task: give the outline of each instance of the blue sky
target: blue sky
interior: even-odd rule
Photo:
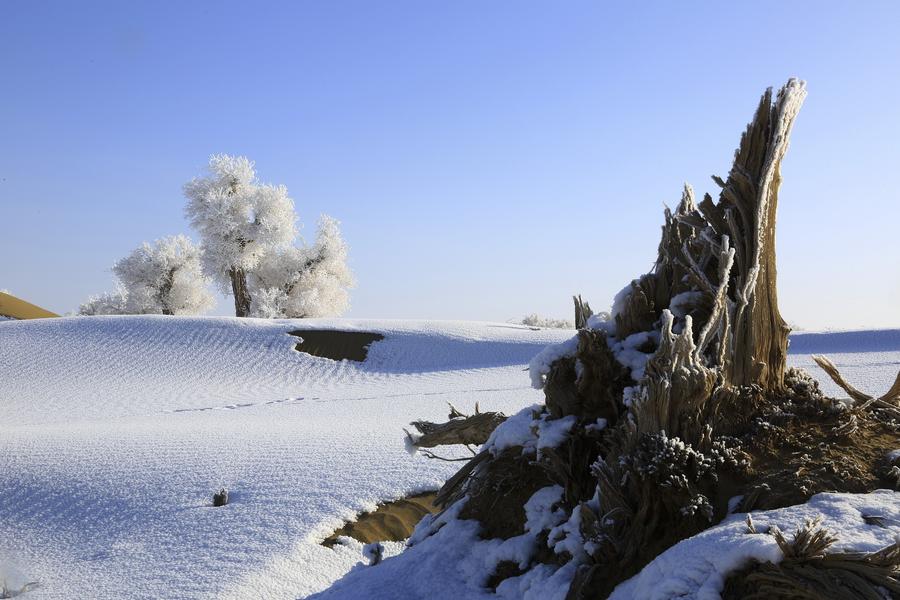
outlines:
[[[810,87],[783,170],[778,239],[780,300],[786,320],[802,328],[900,327],[900,195],[896,179],[900,145],[900,4],[795,2],[683,3],[519,2],[26,2],[7,0],[0,6],[0,287],[58,312],[72,310],[89,295],[112,288],[111,264],[141,242],[191,230],[183,216],[182,183],[199,174],[211,153],[243,154],[255,160],[261,180],[287,185],[309,238],[321,212],[341,219],[358,280],[351,317],[509,319],[533,312],[569,318],[571,293],[581,293],[596,307],[604,307],[626,282],[649,269],[655,257],[663,204],[676,204],[684,180],[701,192],[714,190],[709,174],[726,175],[735,145],[763,90],[798,75]],[[216,313],[227,314],[232,303],[222,298]]]

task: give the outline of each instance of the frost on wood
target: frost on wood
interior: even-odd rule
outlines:
[[[666,211],[658,258],[653,271],[632,282],[616,299],[613,309],[617,339],[624,339],[633,333],[655,329],[662,311],[678,300],[672,308],[682,315],[680,327],[688,315],[703,325],[698,331],[695,360],[717,366],[727,381],[734,386],[758,386],[765,390],[783,390],[788,330],[777,306],[775,255],[775,225],[781,162],[787,149],[790,131],[806,93],[804,84],[792,79],[773,99],[771,90],[763,95],[753,121],[742,136],[730,174],[726,180],[714,177],[721,190],[717,203],[708,194],[697,204],[691,187],[686,186],[676,212]]]
[[[802,502],[820,485],[857,493],[880,485],[871,456],[883,457],[897,437],[890,427],[862,414],[846,415],[837,403],[824,399],[808,376],[786,367],[788,329],[779,312],[776,293],[775,226],[781,163],[787,149],[791,128],[806,93],[804,83],[792,79],[776,95],[767,90],[741,140],[727,179],[713,178],[721,190],[717,201],[707,194],[698,203],[687,185],[675,210],[666,210],[654,269],[631,282],[615,297],[610,317],[581,316],[578,335],[539,354],[530,365],[532,383],[545,391],[545,406],[526,410],[499,425],[484,448],[439,491],[438,502],[455,507],[460,518],[479,522],[481,538],[510,540],[526,534],[535,542],[534,550],[513,569],[498,564],[488,579],[498,589],[567,569],[568,598],[607,597],[614,587],[674,543],[708,528],[736,507],[731,498],[742,495],[740,510]],[[556,524],[540,530],[528,523],[526,505],[540,490],[556,485],[561,491]],[[859,429],[870,439],[860,448],[862,467],[839,474],[829,456],[853,454]],[[782,453],[790,431],[797,431],[802,444],[813,443],[821,464],[803,462],[803,452]],[[805,468],[816,474],[795,483]]]
[[[681,542],[660,555],[638,575],[618,587],[609,600],[632,600],[638,598],[676,598],[683,599],[718,598],[733,600],[783,598],[831,599],[869,598],[880,600],[894,596],[886,593],[874,594],[866,579],[875,576],[886,592],[897,587],[897,555],[893,556],[893,569],[879,559],[896,552],[895,541],[899,532],[900,493],[882,490],[867,494],[818,494],[803,504],[745,515],[733,515],[703,533]],[[868,515],[882,515],[885,519],[880,525],[867,519]],[[819,587],[828,580],[829,588]]]

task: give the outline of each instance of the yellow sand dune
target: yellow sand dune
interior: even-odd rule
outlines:
[[[33,319],[58,317],[59,315],[8,294],[0,292],[0,316],[18,319]]]

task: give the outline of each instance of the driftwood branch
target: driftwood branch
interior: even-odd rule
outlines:
[[[427,421],[415,421],[410,424],[420,433],[417,437],[407,431],[407,435],[411,444],[418,448],[430,448],[446,445],[479,445],[484,444],[498,425],[506,420],[506,416],[498,412],[479,412],[476,405],[476,413],[472,415],[465,415],[451,405],[450,420],[444,423],[435,423]]]
[[[435,454],[435,453],[425,449],[418,449],[426,458],[448,462],[463,462],[468,461],[472,458],[470,456],[466,456],[457,458],[453,458],[445,457]]]
[[[844,379],[833,362],[825,356],[819,355],[812,355],[813,359],[819,367],[823,369],[835,383],[845,391],[854,400],[860,403],[856,410],[864,410],[873,404],[880,408],[887,409],[900,414],[900,407],[898,403],[900,399],[900,372],[891,388],[883,395],[876,398],[857,389]]]
[[[865,403],[873,400],[873,397],[858,390],[843,378],[836,366],[831,360],[821,355],[813,355],[812,357],[818,366],[823,369],[836,384],[847,392],[850,397],[856,401]]]

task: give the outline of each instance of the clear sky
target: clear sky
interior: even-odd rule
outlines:
[[[784,165],[778,231],[779,286],[782,311],[790,323],[805,328],[900,327],[900,3],[746,2],[674,2],[640,3],[486,1],[156,2],[55,2],[2,0],[0,15],[0,287],[57,312],[72,310],[91,294],[113,288],[110,265],[142,241],[189,231],[180,186],[201,171],[211,153],[243,154],[255,160],[261,181],[286,184],[310,239],[323,211],[341,220],[358,280],[351,317],[509,319],[533,312],[570,318],[570,294],[582,293],[595,308],[606,307],[623,284],[649,269],[654,260],[664,204],[675,205],[685,180],[701,192],[715,189],[708,175],[727,173],[736,143],[763,90],[795,75],[808,81],[809,94]],[[220,299],[218,315],[233,309],[229,299]]]

